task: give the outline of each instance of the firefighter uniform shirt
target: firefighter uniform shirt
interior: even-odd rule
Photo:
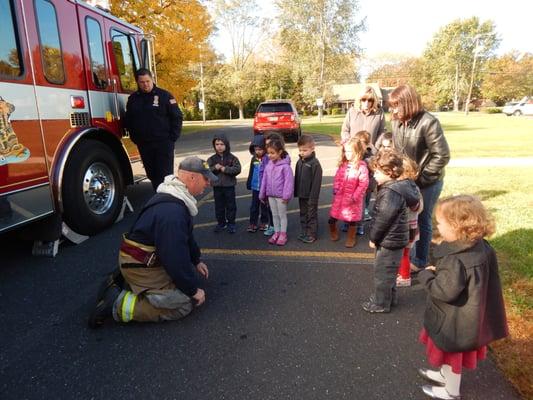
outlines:
[[[152,92],[146,93],[139,90],[131,94],[128,99],[125,120],[125,126],[129,131],[131,140],[137,144],[158,141],[168,140],[175,142],[179,137],[181,132],[183,117],[175,99],[170,93],[154,85]]]

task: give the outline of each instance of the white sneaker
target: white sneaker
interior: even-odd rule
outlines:
[[[399,287],[410,287],[411,285],[411,278],[402,278],[399,274],[396,279],[396,286]]]

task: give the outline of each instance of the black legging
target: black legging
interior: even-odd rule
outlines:
[[[328,224],[332,224],[332,225],[336,223],[338,220],[336,218],[330,217],[328,221]],[[344,222],[351,226],[356,226],[357,222],[353,221],[351,222]]]

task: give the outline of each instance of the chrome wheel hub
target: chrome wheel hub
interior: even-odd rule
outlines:
[[[83,193],[85,201],[90,210],[96,214],[103,214],[109,210],[114,200],[116,191],[115,184],[112,173],[108,166],[99,162],[97,162],[90,165],[84,176],[83,183]]]

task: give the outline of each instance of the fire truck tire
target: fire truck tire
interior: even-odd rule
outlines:
[[[124,197],[124,182],[119,163],[111,150],[103,143],[92,140],[84,140],[77,145],[69,157],[65,167],[62,186],[63,208],[63,218],[69,227],[79,234],[88,235],[93,235],[112,225],[120,213]]]

